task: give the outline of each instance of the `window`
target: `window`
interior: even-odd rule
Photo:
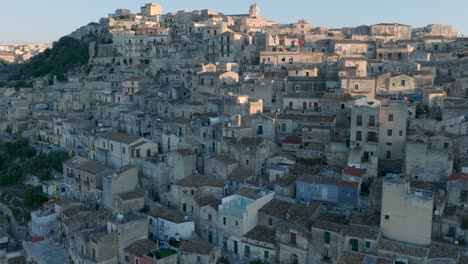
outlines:
[[[403,136],[403,130],[399,130],[399,136]]]
[[[386,151],[386,159],[391,159],[391,151]]]
[[[329,244],[331,240],[331,233],[327,231],[325,231],[324,236],[324,242],[325,244]]]
[[[152,150],[148,149],[147,150],[146,156],[149,157],[151,156],[151,151]]]
[[[264,254],[264,259],[267,259],[265,260],[269,259],[269,251],[266,251],[265,249]]]
[[[405,86],[406,85],[405,80],[401,80],[401,86]]]
[[[126,150],[125,152],[125,147],[122,148],[122,153],[125,154]]]
[[[211,221],[212,221],[212,215],[210,214],[208,214],[208,220]]]
[[[389,221],[387,220],[389,220],[389,215],[385,215],[385,220]]]
[[[194,194],[194,190],[191,190],[191,194],[193,197]]]
[[[201,256],[197,256],[197,262],[201,262]]]
[[[360,131],[356,131],[356,141],[362,141],[362,132]]]
[[[226,225],[226,221],[227,221],[225,216],[223,216],[223,225]]]
[[[355,84],[354,87],[355,90],[359,90],[359,84]]]
[[[357,117],[356,125],[358,126],[362,126],[362,117],[363,116],[359,115]]]
[[[468,191],[461,191],[460,194],[460,203],[467,203],[468,201]]]
[[[368,250],[371,246],[371,245],[370,241],[366,241],[365,244],[365,246]]]
[[[378,143],[379,141],[379,137],[377,133],[378,132],[374,132],[370,131],[371,132],[367,132],[367,142],[371,142]]]
[[[92,258],[95,259],[96,259],[96,251],[93,247],[92,252]]]
[[[359,247],[359,241],[356,239],[350,239],[351,250],[357,252]]]
[[[110,148],[112,152],[113,150],[113,144],[110,144]]]
[[[301,85],[295,85],[295,92],[297,93],[301,91]]]
[[[376,124],[375,120],[375,116],[371,115],[369,117],[369,126],[374,127]]]
[[[290,232],[289,237],[289,243],[295,245],[297,244],[296,238],[297,236],[297,234],[293,232]]]
[[[392,136],[392,129],[388,129],[387,132],[387,136]]]
[[[281,126],[281,130],[282,132],[286,132],[286,123],[282,123]]]
[[[447,149],[448,149],[449,145],[449,143],[447,142],[444,143],[444,148]]]
[[[393,116],[394,118],[393,114],[389,114],[388,117],[388,121],[391,121],[389,122],[393,121]]]
[[[257,128],[257,134],[259,135],[263,135],[263,125],[258,125]]]
[[[138,258],[135,258],[135,264],[139,264],[140,263]]]
[[[268,217],[268,225],[271,226],[273,225],[273,221],[271,217]]]
[[[187,208],[187,206],[184,202],[183,207],[183,211],[185,212]]]
[[[235,226],[238,226],[238,221],[235,221]]]
[[[250,257],[250,246],[246,245],[245,244],[244,255],[247,259],[248,258]]]
[[[130,262],[130,257],[127,255],[125,255],[125,260],[126,262]]]
[[[151,217],[149,220],[149,224],[152,225],[153,223],[153,219]]]
[[[388,146],[392,146],[392,143],[391,142],[387,142],[386,145]]]

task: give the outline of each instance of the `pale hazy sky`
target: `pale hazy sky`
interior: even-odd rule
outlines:
[[[368,25],[383,22],[397,22],[418,27],[433,23],[447,24],[455,27],[461,33],[468,33],[468,0],[437,1],[417,0],[349,0],[327,1],[303,0],[256,0],[261,9],[261,15],[278,22],[287,23],[305,19],[317,26],[334,27]],[[12,43],[29,42],[33,43],[50,42],[70,33],[75,29],[93,21],[97,22],[101,17],[105,17],[119,8],[127,8],[136,13],[142,5],[152,1],[136,0],[24,0],[19,1],[7,0],[1,0],[0,33],[0,43]],[[162,0],[157,2],[163,4],[163,12],[175,12],[182,9],[189,10],[212,9],[225,14],[231,14],[248,13],[248,6],[256,1],[252,0]]]

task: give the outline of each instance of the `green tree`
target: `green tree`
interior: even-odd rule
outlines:
[[[266,262],[264,262],[264,261],[260,259],[255,259],[257,260],[253,260],[248,263],[251,264],[266,264]]]
[[[32,186],[28,185],[25,190],[24,195],[24,205],[29,208],[33,208],[34,209],[40,207],[43,203],[47,201],[48,199],[44,194],[42,191],[42,187],[38,186]]]
[[[61,37],[57,43],[56,41],[51,49],[47,49],[42,53],[34,57],[28,62],[23,65],[20,70],[20,75],[22,80],[34,77],[40,77],[48,74],[51,76],[57,76],[57,79],[61,81],[65,80],[65,73],[76,67],[87,64],[89,57],[89,41],[81,41],[67,36],[68,37]]]

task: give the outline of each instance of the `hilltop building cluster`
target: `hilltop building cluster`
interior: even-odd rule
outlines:
[[[0,44],[0,59],[8,63],[21,63],[29,60],[33,57],[53,46],[50,44],[38,44],[40,45],[32,44],[18,44],[14,45]]]
[[[247,263],[258,260],[268,263],[304,264],[309,263],[468,263],[468,59],[468,38],[461,37],[451,26],[434,24],[421,28],[395,23],[333,29],[318,27],[302,19],[290,24],[280,24],[263,17],[257,4],[251,5],[247,14],[222,14],[210,9],[164,13],[160,4],[146,4],[137,14],[122,8],[98,22],[83,27],[69,35],[78,39],[89,34],[111,34],[112,44],[90,44],[89,72],[70,72],[67,83],[36,78],[32,88],[0,90],[0,131],[21,134],[32,142],[72,150],[77,155],[63,164],[62,177],[40,183],[51,199],[41,210],[32,213],[29,228],[30,239],[22,242],[23,257],[34,263],[174,263]]]

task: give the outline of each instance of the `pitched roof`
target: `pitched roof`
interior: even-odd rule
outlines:
[[[139,137],[133,136],[125,133],[121,133],[115,132],[110,131],[103,134],[100,137],[110,140],[121,142],[128,144],[132,143],[141,138]]]
[[[302,139],[298,136],[291,135],[284,138],[286,139],[283,140],[283,144],[295,144],[300,145],[302,143]]]
[[[142,239],[136,241],[132,243],[123,250],[135,256],[142,256],[145,254],[158,248],[158,245],[154,242],[148,239]]]
[[[221,200],[211,195],[207,195],[205,196],[197,197],[194,199],[197,204],[201,207],[202,206],[210,205],[214,207],[213,208],[217,209],[219,204],[221,204]]]
[[[458,259],[457,264],[468,264],[468,256],[460,256]]]
[[[334,116],[316,115],[309,115],[291,114],[280,114],[279,116],[278,114],[278,119],[289,120],[293,120],[307,122],[313,122],[330,123],[334,123],[336,118]]]
[[[468,173],[456,173],[454,174],[453,174],[448,177],[448,181],[456,181],[460,180],[464,182],[468,182]]]
[[[362,264],[366,256],[366,255],[362,253],[345,250],[340,254],[338,261],[337,259],[337,264]]]
[[[267,243],[275,243],[275,229],[271,228],[262,225],[258,225],[243,236],[246,238]]]
[[[437,259],[456,259],[459,257],[460,253],[460,248],[456,246],[434,242],[431,245],[429,249],[429,253],[428,258]]]
[[[225,186],[224,183],[218,180],[214,179],[208,177],[195,174],[186,177],[182,179],[175,183],[175,185],[184,186],[200,187],[201,186],[221,187],[221,188]]]
[[[264,139],[256,137],[243,137],[240,141],[241,144],[252,145],[257,145],[261,144],[264,140]]]
[[[95,161],[89,160],[79,165],[76,169],[79,170],[95,175],[106,171],[108,168],[102,164],[99,163]],[[112,172],[109,168],[109,172],[112,173]]]
[[[144,198],[145,196],[145,191],[141,189],[137,190],[129,192],[118,194],[118,195],[121,199],[125,201],[130,200],[138,199],[140,198]]]
[[[362,226],[374,228],[379,228],[380,226],[380,214],[376,214],[358,213],[356,212],[351,215],[350,222],[351,225],[360,226]]]
[[[232,173],[228,175],[227,179],[238,183],[244,183],[246,179],[250,178],[252,176],[250,171],[247,170],[242,167],[238,166]]]
[[[378,246],[378,250],[382,250],[384,251],[391,252],[407,256],[410,256],[418,258],[424,258],[428,256],[429,250],[430,249],[418,246],[415,246],[408,244],[390,240],[389,239],[381,238],[379,241]]]
[[[63,211],[62,214],[69,218],[81,212],[86,211],[86,208],[83,206],[79,205],[77,206],[73,206]]]
[[[358,188],[359,184],[358,182],[346,181],[341,180],[340,182],[339,180],[339,185],[342,186],[354,188]]]
[[[162,206],[151,210],[146,213],[150,216],[157,218],[162,218],[175,223],[180,223],[187,222],[187,221],[184,216],[179,213],[175,210]]]
[[[342,172],[342,173],[350,175],[357,177],[362,177],[364,175],[365,171],[361,169],[352,167],[346,167]]]
[[[264,196],[265,196],[266,193],[264,193],[265,191],[259,189],[255,189],[246,187],[243,187],[237,191],[236,194],[239,195],[255,200],[256,200]]]
[[[349,236],[367,239],[376,240],[378,239],[380,232],[372,229],[360,227],[352,226],[345,226],[343,230],[343,232],[344,234]]]
[[[176,151],[178,152],[178,153],[183,156],[188,156],[195,155],[195,152],[193,150],[189,149],[180,149]]]
[[[238,161],[230,155],[222,154],[215,156],[214,160],[215,159],[223,163],[228,164],[234,164],[238,163]]]
[[[273,199],[259,209],[259,212],[265,213],[265,214],[269,215],[283,219],[287,219],[287,214],[292,204],[281,200],[275,199]]]
[[[179,250],[185,252],[189,252],[203,254],[208,254],[216,247],[206,242],[198,240],[184,240],[181,244]]]
[[[294,184],[297,178],[297,175],[289,174],[287,174],[282,177],[281,176],[277,182],[276,180],[276,184],[281,187],[287,187],[292,185],[290,184]]]
[[[303,182],[317,184],[321,184],[338,185],[340,181],[338,178],[329,177],[325,177],[316,175],[310,175],[304,174],[299,176],[299,180]]]

